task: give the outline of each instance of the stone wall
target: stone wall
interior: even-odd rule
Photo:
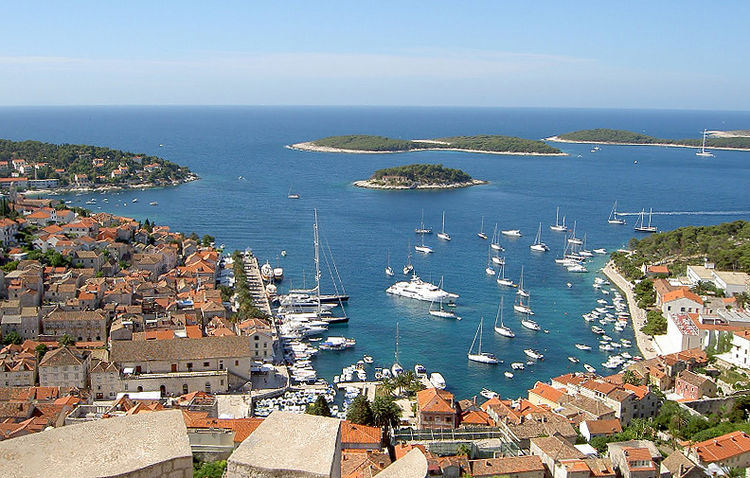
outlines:
[[[131,472],[112,476],[112,478],[193,478],[193,470],[192,457],[184,457],[170,460]]]

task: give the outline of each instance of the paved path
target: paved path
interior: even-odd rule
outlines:
[[[646,313],[644,309],[639,308],[633,292],[633,288],[632,284],[621,276],[616,270],[612,261],[609,261],[602,271],[616,287],[620,289],[625,294],[627,301],[631,318],[631,324],[634,330],[637,345],[644,359],[649,359],[657,356],[651,337],[645,334],[639,330],[646,324]]]

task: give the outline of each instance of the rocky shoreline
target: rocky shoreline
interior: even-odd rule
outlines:
[[[544,139],[547,141],[562,143],[581,144],[606,145],[635,146],[654,146],[665,147],[686,148],[699,150],[700,146],[674,144],[672,143],[632,143],[620,142],[598,141],[566,140],[557,136],[553,136]],[[738,151],[750,151],[750,148],[735,148],[727,147],[707,146],[707,149],[715,150]]]
[[[489,184],[488,181],[474,179],[470,181],[466,182],[446,184],[434,184],[410,185],[401,185],[385,184],[380,181],[366,180],[355,181],[352,185],[362,188],[382,190],[430,190],[453,189],[464,188],[478,185]]]
[[[390,154],[414,152],[425,151],[450,151],[500,155],[533,156],[568,156],[568,153],[548,153],[497,151],[474,150],[470,149],[452,148],[433,148],[415,149],[399,151],[382,151],[356,150],[328,147],[316,145],[314,142],[302,142],[285,146],[286,148],[294,150],[313,152],[338,153],[361,154]],[[427,140],[417,140],[424,143]]]
[[[174,187],[201,179],[195,174],[191,173],[189,176],[182,180],[177,180],[163,184],[141,183],[126,185],[112,185],[81,187],[61,187],[53,189],[40,189],[23,191],[27,195],[59,195],[73,193],[111,192],[115,191],[153,189],[163,187]]]

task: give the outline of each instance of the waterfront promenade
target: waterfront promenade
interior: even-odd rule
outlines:
[[[631,318],[631,324],[634,330],[637,345],[644,359],[649,359],[657,356],[651,337],[645,334],[639,330],[646,324],[646,311],[638,307],[633,290],[632,284],[619,274],[612,261],[609,261],[602,270],[604,274],[617,288],[621,290],[626,297]]]

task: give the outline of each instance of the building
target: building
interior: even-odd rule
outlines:
[[[34,351],[25,349],[19,345],[6,345],[0,352],[0,387],[9,387],[34,386],[36,382],[37,366],[36,356]]]
[[[580,423],[579,428],[581,434],[588,442],[593,438],[601,436],[611,436],[622,432],[622,427],[619,420],[615,418],[611,419],[591,420],[585,420]]]
[[[662,461],[660,470],[662,476],[669,474],[674,478],[707,478],[707,475],[700,466],[699,466],[689,458],[679,451],[675,451]]]
[[[666,318],[669,314],[684,313],[701,313],[704,304],[703,301],[699,296],[688,289],[684,288],[680,288],[665,294],[662,300],[662,312]]]
[[[535,405],[546,405],[552,407],[557,407],[560,400],[564,394],[564,390],[557,389],[543,382],[537,382],[534,387],[528,391],[528,395],[529,401]]]
[[[38,367],[39,371],[39,382],[41,387],[67,387],[88,388],[88,372],[90,360],[90,354],[71,347],[60,347],[46,353],[40,362]]]
[[[54,337],[61,337],[66,334],[72,337],[77,341],[93,342],[106,341],[107,333],[108,318],[100,311],[65,311],[59,308],[54,310],[42,318],[42,327],[44,335]]]
[[[710,464],[715,464],[723,467],[738,468],[745,468],[750,466],[750,435],[742,431],[736,431],[718,437],[694,444],[690,447],[688,456],[702,466],[707,466]]]
[[[713,283],[719,288],[724,290],[727,297],[743,293],[748,291],[748,284],[750,284],[750,275],[744,272],[722,271],[713,270]]]
[[[721,359],[735,366],[746,369],[750,367],[750,330],[745,331],[735,332],[734,331],[732,339],[732,349],[728,352],[720,356]]]
[[[341,422],[341,445],[343,450],[361,450],[380,451],[382,447],[381,445],[382,437],[382,429],[378,427],[374,427],[352,423],[346,419]]]
[[[99,360],[95,360],[91,365],[89,373],[92,397],[96,400],[112,400],[116,398],[118,393],[122,390],[122,386],[119,369],[115,363]]]
[[[488,478],[498,476],[502,476],[510,478],[544,478],[545,474],[545,469],[540,457],[533,455],[528,456],[517,456],[498,458],[489,458],[469,461],[471,476],[475,478]]]
[[[458,424],[458,416],[453,394],[449,392],[435,388],[428,388],[417,392],[417,425],[418,429],[429,429],[456,428]]]
[[[566,460],[580,460],[586,458],[584,454],[576,448],[568,441],[556,436],[541,436],[539,437],[531,438],[529,450],[531,454],[539,457],[547,470],[548,476],[554,476],[556,465],[560,462]]]
[[[717,386],[710,378],[699,375],[687,370],[685,370],[679,373],[675,381],[675,393],[680,394],[684,399],[697,400],[706,397],[715,397],[717,392]]]
[[[662,456],[654,443],[646,440],[630,440],[632,441],[607,443],[608,453],[614,467],[621,477],[626,478],[658,478],[660,475],[660,465],[662,461]]]
[[[24,340],[28,339],[33,340],[37,339],[40,331],[40,311],[39,307],[21,307],[17,300],[14,304],[8,304],[10,307],[3,307],[0,313],[2,316],[0,327],[3,337],[14,330]]]

